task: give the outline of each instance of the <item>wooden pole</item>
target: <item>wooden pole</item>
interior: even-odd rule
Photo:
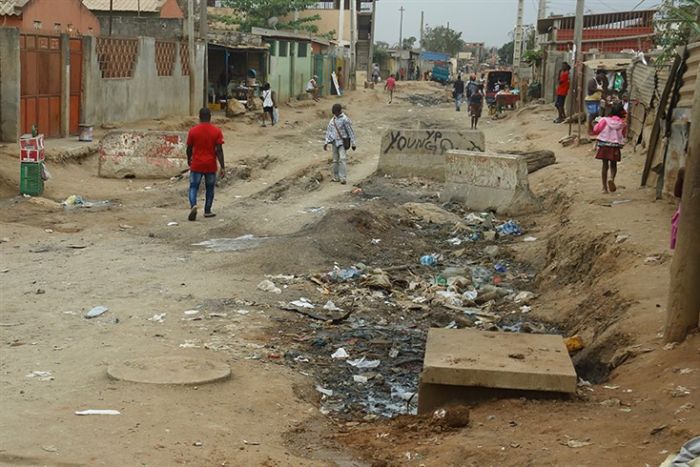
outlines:
[[[208,102],[208,86],[209,82],[208,69],[208,9],[207,0],[200,0],[200,27],[199,25],[200,38],[203,42],[204,46],[204,55],[203,78],[203,100],[205,107]]]
[[[518,0],[517,19],[514,41],[514,49],[512,65],[514,73],[516,77],[515,82],[517,87],[519,85],[520,65],[522,54],[523,30],[523,18],[524,0]]]
[[[190,115],[197,115],[196,97],[195,74],[195,56],[194,23],[194,0],[188,0],[187,34],[188,40],[189,75],[189,104]]]
[[[372,1],[372,7],[371,18],[369,47],[368,72],[367,76],[371,79],[373,67],[374,57],[374,47],[375,33],[376,11],[376,0]]]
[[[671,279],[664,335],[664,342],[680,342],[684,340],[691,329],[698,327],[700,316],[700,158],[700,79],[696,79],[689,137],[683,189],[681,201],[681,211],[676,248],[671,266]],[[700,8],[698,8],[698,18],[700,21]]]
[[[570,92],[569,117],[569,135],[572,134],[572,118],[575,114],[579,122],[578,116],[581,110],[581,95],[583,91],[583,57],[582,44],[584,21],[584,14],[585,0],[577,0],[576,14],[574,30],[574,45],[575,49],[574,68],[573,92]],[[580,123],[579,123],[578,132],[580,139]]]
[[[113,35],[112,34],[113,18],[113,0],[110,0],[109,8],[110,6],[109,15],[109,36]]]

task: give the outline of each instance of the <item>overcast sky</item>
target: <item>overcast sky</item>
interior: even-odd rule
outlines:
[[[462,38],[468,42],[484,42],[488,45],[499,46],[510,40],[508,35],[515,26],[517,14],[517,0],[377,0],[377,26],[375,32],[375,40],[396,44],[399,40],[400,7],[404,6],[403,38],[414,36],[419,38],[421,9],[425,12],[425,24],[431,26],[447,25],[448,20],[452,29],[462,32]],[[585,0],[585,11],[595,13],[631,10],[643,0]],[[547,14],[575,14],[576,0],[548,0]],[[524,24],[534,24],[536,19],[538,0],[525,0],[524,13]],[[661,0],[644,0],[637,9],[653,8],[659,4]]]

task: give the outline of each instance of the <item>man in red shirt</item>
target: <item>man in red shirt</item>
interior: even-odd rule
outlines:
[[[393,99],[393,93],[396,86],[396,81],[393,73],[387,79],[385,83],[385,91],[388,90],[390,94],[390,99],[389,103],[392,103]]]
[[[220,178],[226,177],[222,144],[224,143],[222,131],[211,123],[211,111],[207,108],[202,108],[199,113],[200,123],[189,130],[187,141],[187,156],[190,169],[190,176],[189,199],[191,208],[188,220],[195,221],[197,216],[197,194],[203,177],[206,191],[204,217],[212,217],[216,216],[211,211],[214,197],[217,169],[217,158],[220,166]]]
[[[563,62],[559,76],[558,85],[556,89],[556,95],[555,106],[559,113],[559,117],[553,122],[560,123],[564,122],[566,118],[565,107],[565,101],[569,91],[570,83],[569,71],[571,67],[567,62]]]

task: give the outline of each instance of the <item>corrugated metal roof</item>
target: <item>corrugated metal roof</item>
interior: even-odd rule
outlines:
[[[694,94],[697,80],[700,73],[700,42],[696,42],[688,45],[688,58],[686,62],[687,68],[683,76],[683,84],[679,91],[679,99],[677,107],[684,107],[691,108],[693,105]]]
[[[159,12],[166,0],[113,0],[113,11],[120,11],[137,12],[139,11],[148,13],[150,12],[155,13]],[[98,11],[110,11],[110,0],[82,0],[82,2],[89,10]]]
[[[657,88],[657,82],[656,78],[657,70],[653,65],[645,65],[641,61],[631,64],[628,73],[628,78],[630,81],[630,100],[637,100],[641,103],[648,109],[651,105],[653,99]]]
[[[0,16],[12,16],[21,14],[21,10],[26,4],[30,0],[0,0]]]

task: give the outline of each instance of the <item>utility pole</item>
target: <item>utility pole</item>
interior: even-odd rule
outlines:
[[[187,34],[188,38],[189,77],[189,103],[190,115],[194,115],[197,113],[196,100],[195,71],[195,51],[194,28],[194,0],[188,0]]]
[[[208,72],[208,19],[207,0],[200,0],[200,38],[202,39],[204,46],[204,55],[203,78],[203,102],[205,106],[208,102],[208,85],[209,81]]]
[[[681,201],[682,209],[677,236],[677,243],[671,266],[671,278],[664,336],[664,342],[681,342],[686,338],[688,331],[699,325],[700,301],[700,245],[700,79],[696,79],[685,171]],[[695,17],[700,21],[700,6]]]
[[[513,72],[515,76],[519,78],[520,69],[519,70],[522,53],[523,27],[523,20],[524,0],[518,0],[517,20],[515,32],[514,42],[513,65]],[[516,86],[518,81],[516,78]]]
[[[113,16],[113,0],[110,0],[109,7],[109,36],[113,35],[112,34]]]
[[[421,11],[420,30],[420,47],[421,51],[424,50],[424,11]]]
[[[538,20],[546,18],[547,0],[539,0],[538,9],[538,17],[537,15]],[[536,35],[537,41],[537,45],[539,46],[544,40],[545,36],[543,35],[538,34]],[[537,25],[536,23],[535,28],[537,31]]]
[[[370,32],[369,48],[368,69],[368,78],[371,78],[373,69],[374,53],[375,28],[376,14],[376,0],[373,0],[372,5],[371,19]]]
[[[357,0],[350,0],[350,16],[351,14],[350,23],[350,64],[348,89],[354,89],[356,78],[357,53],[356,48],[356,25],[357,13],[356,8],[357,4]]]
[[[584,21],[585,0],[577,0],[576,15],[574,29],[574,63],[573,67],[574,71],[574,75],[573,86],[570,87],[569,106],[569,116],[570,120],[569,127],[569,136],[572,132],[572,118],[575,114],[578,122],[578,135],[579,141],[581,136],[581,129],[580,120],[577,115],[581,110],[581,101],[583,74],[583,59],[582,44]]]
[[[402,5],[399,10],[400,12],[400,19],[399,40],[398,47],[400,51],[402,48],[403,34],[402,30],[403,26],[403,17],[405,9]]]
[[[338,35],[338,39],[337,37],[339,47],[344,47],[343,43],[344,39],[345,5],[345,0],[339,0],[339,14]]]

